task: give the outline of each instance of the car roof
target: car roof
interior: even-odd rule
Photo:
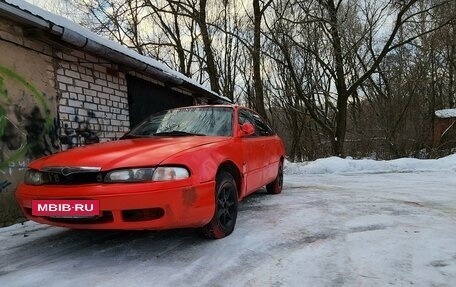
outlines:
[[[217,104],[211,105],[213,104],[210,104],[206,105],[195,105],[187,106],[176,108],[174,109],[184,108],[201,107],[218,107],[231,108],[236,109],[243,108],[251,110],[253,110],[247,107],[246,107],[236,104]]]

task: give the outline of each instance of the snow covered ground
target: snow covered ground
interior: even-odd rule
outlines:
[[[330,158],[304,164],[286,164],[285,190],[279,195],[267,195],[263,190],[241,202],[237,226],[233,234],[225,239],[212,241],[199,238],[194,230],[184,230],[157,232],[147,231],[128,232],[118,231],[75,231],[41,225],[30,222],[0,229],[0,286],[449,286],[456,286],[456,155],[437,160],[423,160],[403,159],[392,161],[357,160]]]

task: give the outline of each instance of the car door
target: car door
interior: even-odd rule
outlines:
[[[264,153],[262,166],[263,166],[262,176],[263,184],[264,185],[269,183],[275,179],[277,175],[278,165],[280,158],[280,152],[279,148],[280,144],[280,140],[277,135],[276,136],[271,127],[257,114],[255,112],[251,112],[254,121],[256,133],[261,140]]]
[[[263,171],[265,164],[264,158],[266,157],[265,150],[265,143],[263,137],[260,136],[256,129],[255,134],[248,136],[242,138],[243,172],[245,177],[246,187],[246,195],[256,190],[264,185],[263,178]],[[255,122],[252,112],[246,109],[239,109],[238,116],[238,121],[239,125],[246,123],[250,123],[255,126]]]

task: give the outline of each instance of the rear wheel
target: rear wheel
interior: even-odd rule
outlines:
[[[216,181],[215,200],[216,198],[215,212],[213,217],[209,223],[202,228],[202,232],[204,237],[212,239],[219,239],[229,235],[233,232],[237,218],[238,196],[237,187],[233,177],[230,173],[224,171],[218,174]]]
[[[277,175],[276,179],[272,182],[266,185],[267,192],[270,194],[278,194],[282,192],[283,184],[283,162],[280,162],[278,169]]]

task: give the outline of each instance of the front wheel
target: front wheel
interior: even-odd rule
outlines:
[[[213,217],[209,223],[202,228],[202,233],[204,237],[212,239],[219,239],[227,236],[233,232],[237,218],[238,196],[237,187],[233,177],[229,172],[222,172],[217,175],[216,181],[215,200],[216,198],[215,207],[215,212]]]
[[[272,182],[266,185],[267,192],[270,194],[278,194],[282,192],[283,184],[283,162],[280,162],[279,165],[276,179]]]

